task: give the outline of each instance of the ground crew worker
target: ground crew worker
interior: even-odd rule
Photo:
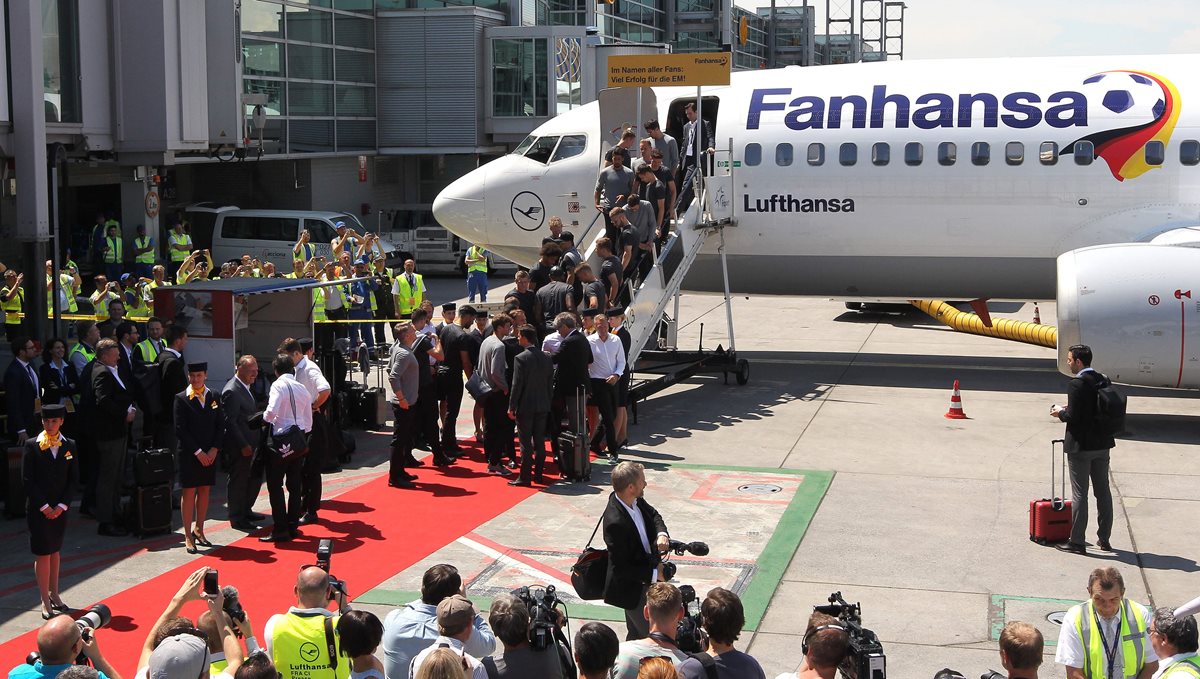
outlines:
[[[327,608],[330,597],[330,576],[318,566],[310,566],[301,570],[294,590],[298,601],[287,613],[273,615],[266,623],[264,634],[267,655],[271,657],[281,679],[306,679],[318,675],[314,668],[323,670],[332,669],[331,679],[348,679],[351,669],[350,658],[340,657],[340,637],[336,631],[340,615],[350,610],[345,593],[340,588],[334,593],[339,609],[337,615]],[[331,656],[329,639],[335,651]]]
[[[147,288],[151,291],[159,287],[170,286],[171,282],[166,279],[166,268],[162,265],[155,265],[152,269],[152,281],[147,284]]]
[[[100,333],[95,321],[89,320],[80,320],[75,322],[75,334],[79,341],[74,345],[68,354],[68,360],[76,368],[77,374],[82,376],[83,370],[95,357],[95,348],[100,339]]]
[[[174,224],[168,240],[170,268],[170,274],[174,276],[182,264],[188,257],[192,249],[192,240],[190,235],[184,232],[183,224],[181,221]]]
[[[341,321],[348,318],[349,295],[344,284],[324,286],[323,290],[325,314],[326,318],[331,321]],[[333,341],[340,338],[348,337],[349,329],[347,324],[343,323],[326,324],[332,328],[332,339],[324,348],[330,350],[333,346]],[[338,281],[337,264],[328,261],[325,265],[325,281]]]
[[[465,261],[467,268],[468,303],[474,303],[476,292],[480,297],[480,303],[486,303],[488,288],[486,250],[474,243],[466,252]]]
[[[117,280],[122,273],[123,263],[123,240],[118,232],[117,227],[109,225],[107,229],[103,258],[105,273],[110,280]]]
[[[422,275],[415,273],[415,260],[409,259],[404,262],[404,272],[395,279],[392,289],[392,293],[395,299],[396,308],[400,318],[406,319],[410,317],[412,311],[420,307],[426,291]]]
[[[395,306],[395,299],[390,292],[394,283],[393,273],[387,268],[385,256],[381,255],[375,258],[373,274],[377,277],[379,284],[374,293],[372,311],[375,319],[393,319],[396,311]],[[375,323],[375,344],[380,345],[387,344],[386,337],[386,329],[389,323]]]
[[[152,276],[155,259],[154,250],[155,246],[154,239],[146,235],[145,225],[140,224],[136,227],[137,235],[134,240],[134,259],[136,276],[148,278]]]
[[[308,229],[304,229],[300,234],[300,238],[294,246],[292,252],[293,262],[299,262],[306,263],[313,258],[316,254],[315,246],[311,245],[311,233]]]
[[[81,279],[76,271],[64,268],[59,273],[59,299],[60,313],[77,313],[78,307],[75,297],[76,292],[81,286]],[[52,260],[47,260],[45,265],[46,269],[45,277],[47,290],[47,319],[53,316],[53,299],[52,274],[53,264]]]
[[[1115,567],[1094,569],[1089,576],[1088,587],[1090,599],[1069,609],[1062,623],[1055,660],[1066,667],[1066,679],[1150,679],[1158,667],[1158,658],[1149,636],[1150,615],[1147,608],[1125,598],[1125,586],[1122,575]]]
[[[1154,675],[1154,679],[1200,679],[1200,656],[1196,655],[1200,644],[1196,619],[1190,615],[1177,615],[1172,608],[1165,607],[1155,609],[1150,627],[1150,638],[1156,654],[1160,659],[1160,670]]]
[[[103,212],[96,212],[95,222],[91,231],[89,243],[91,250],[90,255],[93,265],[97,268],[101,268],[105,236],[106,236],[106,224]]]
[[[6,338],[10,340],[22,334],[24,306],[24,296],[22,286],[24,276],[9,268],[4,274],[4,287],[0,295],[0,307],[4,312]]]
[[[134,358],[144,364],[155,364],[165,345],[163,338],[164,328],[162,321],[157,317],[151,316],[146,322],[147,337],[136,344]]]
[[[111,289],[117,285],[115,282],[109,283],[105,275],[98,275],[94,277],[95,285],[95,291],[90,297],[93,307],[95,317],[98,322],[108,320],[110,316],[108,309],[108,305],[111,301],[119,299],[119,296]]]

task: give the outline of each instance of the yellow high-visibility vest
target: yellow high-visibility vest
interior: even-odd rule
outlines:
[[[122,254],[122,247],[123,245],[121,237],[119,235],[115,237],[106,237],[106,242],[108,249],[105,253],[104,262],[110,264],[120,263],[123,261]]]
[[[1146,622],[1139,608],[1131,604],[1127,599],[1123,599],[1119,611],[1120,618],[1118,630],[1121,640],[1121,650],[1123,661],[1123,678],[1132,679],[1138,675],[1145,662],[1145,653],[1144,642],[1147,626]],[[1094,604],[1090,600],[1075,607],[1078,611],[1076,622],[1076,629],[1085,651],[1083,673],[1089,679],[1107,679],[1105,668],[1106,657],[1101,638],[1103,632],[1095,627]]]
[[[410,286],[406,272],[397,276],[399,312],[402,317],[407,317],[415,309],[420,307],[423,301],[424,288],[422,275],[413,273],[414,283]]]
[[[151,248],[145,252],[135,256],[135,262],[141,264],[153,264],[155,257],[153,249]],[[151,239],[147,236],[134,239],[135,249],[149,247]]]
[[[0,301],[0,308],[5,312],[5,323],[9,325],[20,325],[22,321],[20,314],[24,311],[23,306],[23,289],[18,286],[16,291],[16,295],[11,298]],[[5,288],[3,294],[6,296],[11,292],[12,288]]]
[[[183,262],[187,257],[192,245],[192,240],[189,234],[176,234],[173,231],[168,240],[170,246],[179,245],[187,246],[187,250],[177,250],[172,247],[169,251],[171,262]]]
[[[467,270],[470,272],[481,271],[486,272],[487,266],[485,255],[485,250],[477,245],[472,245],[467,252],[466,258],[478,258],[483,261],[468,264]]]
[[[308,615],[288,613],[275,620],[269,645],[272,651],[273,661],[281,679],[347,679],[350,671],[350,659],[343,656],[336,659],[337,669],[330,668],[331,662],[324,626],[327,617],[322,614]],[[331,620],[333,631],[335,654],[340,655],[340,638],[335,630],[340,616],[334,616]]]

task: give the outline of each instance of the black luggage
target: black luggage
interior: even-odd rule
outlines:
[[[591,464],[586,422],[586,400],[584,391],[581,387],[575,395],[576,403],[575,416],[575,422],[569,422],[570,430],[564,431],[558,437],[560,453],[559,465],[562,478],[566,480],[577,481],[590,481],[591,471]]]
[[[346,406],[349,413],[348,421],[350,426],[364,426],[367,421],[366,413],[364,409],[365,395],[366,390],[365,385],[355,382],[349,382],[346,387]]]
[[[173,483],[175,474],[175,456],[168,448],[151,448],[137,451],[134,455],[134,480],[136,487],[141,488]]]
[[[139,487],[135,489],[132,503],[133,519],[133,532],[140,537],[154,534],[170,532],[172,519],[172,498],[171,487],[169,483],[145,487]]]
[[[383,369],[376,369],[376,387],[365,389],[363,394],[362,409],[366,429],[375,431],[384,429],[391,413],[391,409],[388,400],[387,390],[382,386]]]

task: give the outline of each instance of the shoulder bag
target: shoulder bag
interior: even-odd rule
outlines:
[[[270,438],[270,448],[287,461],[303,458],[309,450],[308,438],[302,429],[294,423],[278,434],[272,434]],[[291,387],[285,384],[293,413],[293,419],[298,421],[298,413]]]
[[[468,379],[465,384],[466,389],[474,400],[481,403],[493,389],[483,378],[480,370],[476,369]]]
[[[603,520],[603,514],[598,521],[588,542],[571,569],[571,582],[580,598],[586,600],[593,600],[602,599],[607,573],[609,557],[608,550],[593,549],[590,546]]]

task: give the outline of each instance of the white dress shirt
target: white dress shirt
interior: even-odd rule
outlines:
[[[312,431],[312,400],[308,391],[291,374],[284,374],[277,378],[271,386],[268,405],[264,415],[264,420],[272,424],[274,434],[279,434],[294,424],[307,433]]]
[[[557,332],[552,332],[545,337],[542,344],[542,350],[548,354],[552,355],[557,353],[564,338],[562,335]]]
[[[618,495],[617,500],[630,516],[637,530],[643,546],[647,554],[653,554],[648,535],[645,519],[639,507],[637,507],[636,502],[631,506],[624,503]],[[657,567],[652,568],[651,578],[651,582],[656,582],[658,573]],[[657,535],[666,536],[664,532]]]
[[[311,398],[311,403],[316,403],[321,392],[330,391],[330,385],[317,365],[304,356],[295,367],[295,380],[307,389]]]
[[[593,360],[588,369],[590,377],[594,379],[606,379],[611,376],[619,377],[623,374],[625,367],[624,347],[618,336],[609,332],[606,339],[601,340],[600,333],[587,336],[593,356]]]

